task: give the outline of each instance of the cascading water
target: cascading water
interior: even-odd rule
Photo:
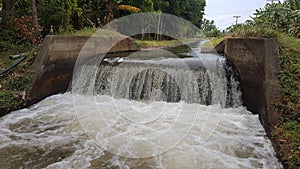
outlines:
[[[96,94],[109,95],[115,98],[122,98],[134,100],[142,100],[176,102],[181,100],[187,103],[198,103],[207,105],[216,104],[220,104],[224,107],[234,106],[235,107],[241,106],[241,94],[238,88],[238,82],[234,80],[229,81],[227,78],[234,79],[234,74],[232,73],[228,74],[224,68],[224,59],[218,58],[213,65],[214,70],[209,68],[205,68],[197,58],[191,58],[187,59],[166,59],[155,61],[125,61],[116,66],[109,65],[101,66],[96,81],[95,90]],[[228,86],[234,87],[228,90]]]
[[[49,97],[37,104],[27,109],[16,111],[0,119],[0,160],[2,168],[145,168],[273,168],[282,168],[276,157],[273,149],[256,115],[249,112],[242,106],[241,95],[238,82],[231,68],[226,66],[224,59],[212,54],[201,54],[201,60],[194,58],[180,59],[176,58],[144,60],[128,59],[116,64],[106,63],[100,66],[89,64],[82,66],[80,71],[75,73],[71,92]],[[137,53],[131,58],[137,58],[142,53]]]

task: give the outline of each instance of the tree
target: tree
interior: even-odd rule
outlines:
[[[286,2],[290,7],[292,10],[299,10],[300,8],[300,0],[286,0]]]
[[[214,22],[214,20],[211,20],[211,21],[207,19],[204,18],[203,20],[200,28],[202,32],[203,33],[208,37],[216,37],[221,35],[221,31],[218,29],[217,28]]]
[[[276,30],[298,37],[300,36],[300,13],[299,6],[299,0],[290,0],[283,3],[279,2],[279,3],[266,4],[266,6],[257,10],[256,11],[255,16],[253,19],[255,23],[256,26],[263,27]]]
[[[14,17],[13,16],[13,6],[16,0],[2,0],[2,15],[1,28],[3,29],[10,28]]]
[[[153,12],[154,10],[154,2],[151,0],[124,0],[120,3],[133,6],[138,8],[141,9],[142,12]]]
[[[35,29],[39,29],[38,17],[37,12],[37,7],[36,0],[32,0],[32,14],[34,21],[34,25]]]
[[[183,18],[187,20],[188,20],[194,24],[199,27],[201,26],[201,22],[203,18],[204,13],[204,9],[205,5],[206,5],[205,0],[167,0],[168,2],[168,6],[164,9],[162,9],[162,13],[163,12],[175,15]]]

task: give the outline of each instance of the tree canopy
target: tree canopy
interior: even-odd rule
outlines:
[[[262,8],[257,9],[252,20],[250,20],[243,24],[239,24],[231,27],[232,30],[238,29],[242,27],[256,27],[273,30],[279,31],[289,35],[296,36],[294,37],[300,38],[300,0],[287,0],[284,2],[272,3],[268,3]]]
[[[32,15],[32,13],[37,13],[37,18],[33,15],[33,19],[38,20],[39,24],[43,29],[44,35],[50,32],[51,25],[55,31],[60,31],[74,29],[81,29],[86,26],[100,26],[105,24],[116,18],[131,14],[137,12],[160,12],[172,14],[183,18],[190,21],[194,24],[200,27],[202,23],[204,12],[205,0],[30,0],[1,0],[1,4],[3,4],[1,28],[9,28],[14,20],[14,18],[19,18]],[[33,10],[36,6],[37,11]]]

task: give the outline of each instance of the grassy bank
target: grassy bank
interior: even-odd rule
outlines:
[[[219,37],[217,37],[213,38],[201,45],[201,47],[205,47],[203,48],[208,47],[214,47],[218,45],[219,43],[223,41],[225,37],[221,36]]]
[[[280,51],[281,57],[281,69],[278,75],[281,83],[283,94],[280,105],[278,105],[278,110],[281,114],[281,123],[275,128],[274,137],[278,138],[280,148],[278,152],[282,159],[287,165],[290,168],[298,168],[300,165],[300,39],[297,39],[283,35],[284,34],[279,34],[278,38],[281,45]]]
[[[136,44],[136,45],[142,48],[147,48],[164,47],[176,45],[182,44],[182,42],[178,40],[165,40],[161,41],[153,40],[142,40],[136,39],[134,40]]]
[[[26,46],[14,46],[14,49],[9,49],[0,53],[0,70],[3,70],[19,60],[20,59],[14,60],[9,59],[9,56],[12,55],[25,52],[30,55],[22,62],[14,68],[4,74],[0,75],[0,116],[3,116],[11,111],[16,110],[22,108],[26,105],[26,98],[31,89],[32,77],[33,72],[30,71],[30,67],[34,60],[34,56],[37,50],[37,48],[30,45]]]

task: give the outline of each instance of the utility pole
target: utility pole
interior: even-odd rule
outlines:
[[[242,17],[238,15],[232,17],[235,18],[236,18],[236,26],[238,23],[238,19]]]

